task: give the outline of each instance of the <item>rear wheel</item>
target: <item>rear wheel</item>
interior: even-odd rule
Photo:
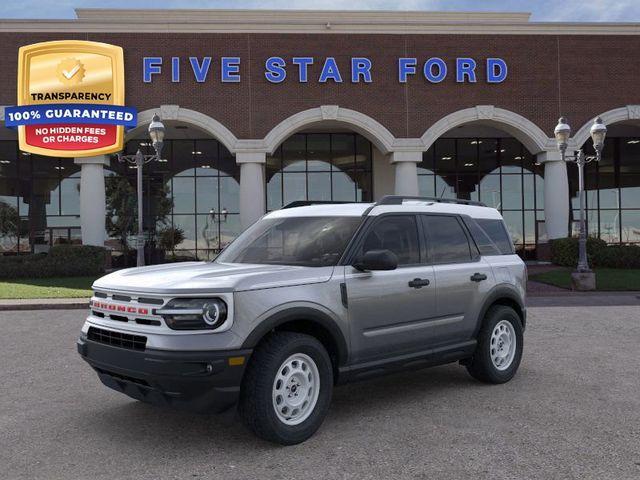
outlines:
[[[256,349],[243,379],[239,408],[240,415],[246,425],[257,435],[266,440],[285,445],[301,443],[310,437],[321,425],[329,408],[333,385],[333,374],[331,361],[323,345],[315,338],[304,334],[292,332],[276,332],[263,341]]]
[[[478,336],[478,342],[476,351],[467,365],[467,369],[471,376],[483,382],[496,384],[508,382],[515,374],[521,361],[523,349],[523,336],[521,319],[512,308],[500,305],[489,308]]]

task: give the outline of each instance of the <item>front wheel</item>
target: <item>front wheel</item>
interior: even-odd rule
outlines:
[[[240,415],[246,425],[257,435],[266,440],[285,445],[301,443],[313,435],[323,422],[331,400],[333,384],[333,372],[330,358],[322,344],[315,338],[304,334],[292,332],[276,332],[263,341],[255,350],[242,382],[239,410]]]
[[[523,350],[523,337],[522,324],[519,316],[511,307],[499,305],[489,308],[479,333],[476,351],[466,367],[471,376],[483,382],[498,384],[508,382],[515,374],[521,361]]]

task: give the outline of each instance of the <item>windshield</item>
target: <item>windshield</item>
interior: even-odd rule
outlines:
[[[268,218],[260,220],[244,232],[220,254],[215,261],[221,263],[277,264],[316,267],[336,265],[348,243],[361,221],[361,217],[342,217],[300,217]]]

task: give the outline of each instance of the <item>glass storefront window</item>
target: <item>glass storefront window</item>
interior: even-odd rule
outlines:
[[[634,224],[636,212],[640,207],[640,142],[637,138],[607,136],[601,162],[588,164],[585,170],[585,181],[588,227],[589,234],[600,238],[609,243],[640,243]],[[568,171],[572,210],[572,218],[573,230],[576,232],[579,218],[578,181],[576,165],[568,164]],[[593,152],[591,139],[583,147],[586,153]]]
[[[636,210],[623,210],[621,216],[622,243],[640,243],[640,209]]]
[[[418,181],[420,195],[444,198],[455,198],[480,201],[502,212],[512,237],[520,252],[535,249],[535,245],[540,241],[546,241],[546,233],[538,227],[544,220],[543,169],[535,165],[535,159],[518,140],[511,138],[440,138],[423,156],[423,160],[418,166]]]
[[[237,233],[238,227],[228,228],[223,225],[239,225],[239,184],[240,172],[234,156],[215,139],[196,139],[192,140],[165,140],[162,153],[163,162],[152,161],[143,168],[143,185],[145,201],[145,230],[152,226],[150,235],[152,239],[163,230],[170,227],[182,229],[185,239],[167,254],[182,258],[212,259]],[[151,148],[146,141],[129,141],[125,151],[134,152],[140,147],[145,153],[151,153]],[[128,177],[130,185],[135,186],[135,168],[117,172],[105,172],[106,176]]]
[[[620,184],[620,196],[621,208],[640,208],[640,174],[630,173],[621,173]]]
[[[280,208],[292,202],[301,200],[320,201],[372,201],[372,148],[370,142],[360,135],[352,133],[303,133],[293,135],[282,144],[267,160],[265,169],[267,186],[266,191],[266,202],[268,211]]]

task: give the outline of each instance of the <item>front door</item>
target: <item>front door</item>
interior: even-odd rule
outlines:
[[[348,298],[348,308],[354,360],[358,362],[372,360],[425,349],[429,334],[429,321],[435,314],[435,283],[433,267],[425,263],[426,259],[419,237],[420,228],[415,215],[411,214],[382,215],[375,219],[358,246],[355,258],[368,250],[387,249],[397,254],[399,264],[396,270],[362,272],[350,266],[345,266],[345,280]]]

